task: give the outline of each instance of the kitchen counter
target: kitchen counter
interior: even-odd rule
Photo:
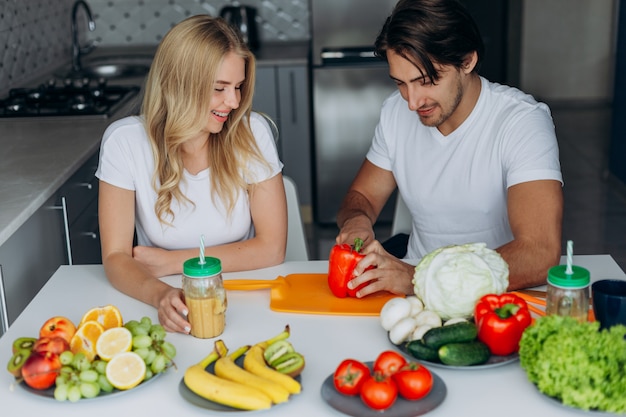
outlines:
[[[126,115],[131,102],[111,117],[79,117],[0,119],[0,147],[2,153],[0,163],[0,246],[6,242],[12,235],[94,152],[98,150],[102,135],[107,126],[115,120]],[[286,65],[308,63],[309,44],[305,42],[285,42],[264,45],[256,52],[259,66]],[[97,48],[93,53],[83,57],[83,63],[107,56],[153,56],[156,46],[140,46],[138,47],[109,47]],[[109,84],[142,84],[143,79],[126,79],[122,80],[111,80]],[[45,76],[33,83],[33,86],[47,80],[50,76]]]
[[[306,359],[306,366],[301,376],[302,392],[287,403],[276,406],[261,414],[275,416],[346,416],[328,405],[320,394],[322,384],[342,360],[349,357],[370,362],[383,350],[393,349],[377,316],[342,316],[272,312],[269,307],[269,290],[251,291],[228,291],[228,306],[225,331],[220,337],[230,350],[275,336],[288,324],[291,330],[290,341]],[[204,416],[215,413],[188,402],[179,392],[179,386],[186,368],[202,359],[213,349],[215,339],[198,339],[187,335],[170,333],[167,337],[177,348],[176,369],[170,369],[161,376],[145,385],[111,398],[101,397],[91,400],[81,400],[77,403],[59,402],[30,393],[15,384],[14,378],[3,369],[0,373],[0,404],[5,415],[49,415],[105,417],[135,413],[159,416],[171,415]],[[430,366],[431,370],[443,380],[447,391],[443,402],[426,415],[433,416],[480,415],[484,417],[503,417],[503,407],[509,417],[594,415],[564,407],[555,401],[542,395],[528,380],[518,360],[503,365],[478,369],[455,369]],[[61,314],[76,322],[90,307],[114,304],[120,309],[125,321],[147,316],[156,321],[156,310],[115,290],[106,279],[101,265],[76,266],[62,266],[53,276],[0,340],[0,362],[6,364],[11,356],[11,345],[16,338],[36,335],[45,319]],[[270,279],[295,273],[326,273],[328,265],[326,261],[292,262],[260,270],[224,274],[225,279]],[[594,281],[604,278],[626,279],[626,275],[609,255],[574,256],[573,263],[588,268]],[[163,280],[180,288],[180,276],[169,276]],[[360,401],[355,398],[345,398],[345,401]],[[380,416],[391,413],[371,413]]]

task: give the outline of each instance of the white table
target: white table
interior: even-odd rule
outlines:
[[[157,379],[145,385],[113,397],[82,400],[78,403],[60,402],[34,395],[15,385],[13,377],[4,369],[10,358],[12,341],[21,336],[36,336],[42,323],[51,316],[64,315],[76,322],[89,308],[111,303],[119,307],[125,320],[138,319],[146,315],[157,321],[155,309],[116,291],[107,281],[101,266],[62,266],[0,340],[0,407],[3,415],[50,415],[104,417],[136,415],[169,416],[207,416],[215,413],[188,403],[177,391],[185,369],[211,352],[215,339],[203,340],[180,334],[168,334],[168,339],[179,349],[175,361],[179,370],[171,369]],[[230,349],[267,339],[279,333],[289,323],[291,330],[291,342],[305,356],[307,364],[302,376],[303,391],[288,402],[261,413],[274,416],[339,416],[344,415],[330,407],[320,396],[320,387],[325,379],[344,358],[351,357],[365,361],[373,360],[382,350],[393,349],[377,317],[336,316],[280,313],[269,310],[269,290],[228,291],[227,330],[220,336]],[[447,396],[441,405],[427,414],[434,417],[444,416],[480,415],[484,417],[521,416],[569,416],[577,412],[563,407],[540,394],[528,380],[518,361],[503,366],[480,370],[462,370],[431,368],[446,384]],[[275,267],[249,272],[225,274],[225,279],[242,278],[272,279],[281,274],[326,272],[327,261],[285,263]],[[608,278],[626,279],[626,275],[609,255],[574,256],[574,264],[589,268],[593,280]],[[166,277],[166,281],[180,286],[180,277]]]

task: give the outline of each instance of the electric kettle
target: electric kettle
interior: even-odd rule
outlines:
[[[238,29],[243,39],[253,51],[259,47],[258,35],[256,23],[256,10],[254,7],[241,5],[239,6],[226,6],[221,9],[220,16],[233,26]]]

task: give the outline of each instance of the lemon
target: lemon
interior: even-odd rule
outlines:
[[[113,327],[103,332],[98,338],[96,344],[96,353],[103,360],[108,361],[113,358],[116,354],[130,351],[132,347],[132,334],[126,327]]]
[[[133,388],[143,381],[146,373],[146,366],[144,360],[137,354],[131,351],[127,352],[123,352],[116,355],[107,363],[106,370],[106,377],[113,386],[114,387],[120,390],[127,390]]]

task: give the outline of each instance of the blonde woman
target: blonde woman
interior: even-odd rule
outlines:
[[[189,333],[190,327],[181,290],[168,285],[156,278],[181,273],[184,260],[198,256],[200,236],[205,235],[205,255],[220,258],[225,272],[266,267],[284,262],[287,233],[287,211],[281,171],[283,166],[279,159],[270,127],[260,115],[251,111],[255,77],[255,59],[245,44],[223,19],[200,15],[188,18],[172,28],[159,45],[147,80],[141,117],[129,117],[115,122],[104,132],[97,175],[100,181],[99,215],[103,262],[107,277],[117,289],[158,309],[159,322],[169,331]],[[133,244],[136,231],[137,247]]]

